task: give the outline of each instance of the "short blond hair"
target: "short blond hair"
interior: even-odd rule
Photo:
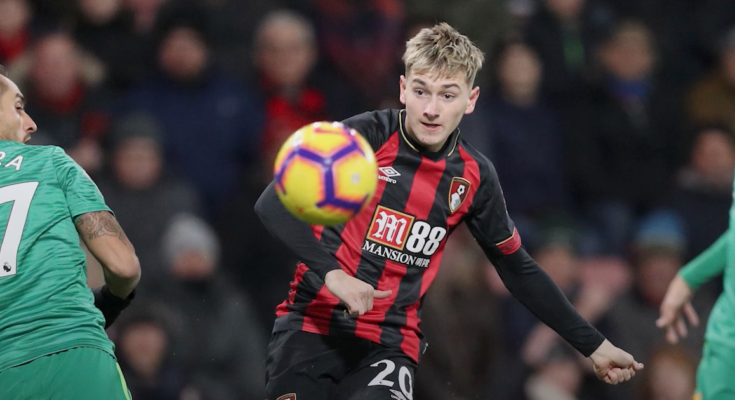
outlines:
[[[465,74],[468,85],[472,85],[478,72],[481,68],[484,60],[484,54],[466,36],[461,34],[447,23],[440,23],[430,28],[425,28],[407,42],[405,52],[402,58],[405,65],[407,76],[411,71],[434,74],[443,77],[452,77],[461,72]]]

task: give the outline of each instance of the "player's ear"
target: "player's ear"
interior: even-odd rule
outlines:
[[[405,93],[406,89],[406,79],[404,75],[401,75],[399,81],[399,94],[400,92],[399,98],[400,102],[404,105],[406,104],[406,97]]]
[[[480,93],[480,89],[479,86],[475,86],[470,92],[469,101],[465,111],[464,114],[470,114],[474,111],[476,103]]]

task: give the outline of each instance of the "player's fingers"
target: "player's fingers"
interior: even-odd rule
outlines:
[[[351,316],[362,315],[360,311],[361,306],[361,302],[357,299],[353,299],[353,300],[346,302],[345,303],[349,313]]]
[[[387,298],[392,294],[392,290],[375,290],[373,294],[373,297],[378,299],[382,299]]]
[[[698,326],[699,324],[699,319],[695,309],[694,308],[691,303],[687,303],[684,307],[684,312],[692,326]]]
[[[617,368],[612,368],[614,369],[610,369],[605,376],[610,380],[607,382],[614,385],[618,383],[619,376]]]
[[[674,344],[678,343],[678,336],[677,336],[675,328],[672,326],[668,326],[666,329],[666,339],[669,343]]]
[[[372,310],[374,303],[373,298],[373,294],[369,295],[367,299],[366,312]]]
[[[630,380],[631,378],[631,372],[629,369],[625,368],[624,369],[620,369],[620,382],[624,382]]]
[[[665,306],[661,306],[661,313],[660,317],[656,320],[656,326],[662,329],[672,324],[676,314],[675,311]]]
[[[681,317],[677,319],[676,326],[677,332],[679,336],[679,337],[683,338],[687,337],[687,328],[683,318],[681,318]]]
[[[643,369],[644,368],[644,364],[639,362],[634,362],[633,364],[633,368],[635,371],[639,371]]]

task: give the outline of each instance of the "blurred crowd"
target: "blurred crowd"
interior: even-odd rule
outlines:
[[[404,42],[422,28],[444,20],[471,38],[488,57],[477,81],[482,93],[476,111],[462,121],[462,135],[492,160],[499,174],[510,211],[527,248],[581,312],[615,343],[647,366],[631,383],[613,387],[594,381],[590,365],[507,293],[498,277],[466,230],[460,228],[448,242],[440,275],[424,303],[422,328],[430,344],[415,379],[416,400],[476,399],[539,400],[689,400],[704,329],[696,327],[680,345],[667,345],[653,323],[668,283],[680,267],[727,230],[735,153],[735,1],[719,0],[0,0],[0,59],[27,97],[27,110],[40,127],[30,143],[61,145],[94,179],[137,250],[144,272],[135,305],[109,330],[135,400],[264,399],[264,361],[275,305],[285,298],[296,261],[262,226],[252,210],[255,201],[272,177],[272,163],[281,141],[302,125],[317,120],[340,120],[367,110],[400,106],[397,94]],[[697,293],[694,301],[704,320],[721,286],[716,282]],[[90,285],[101,284],[101,274],[92,261],[89,275]]]

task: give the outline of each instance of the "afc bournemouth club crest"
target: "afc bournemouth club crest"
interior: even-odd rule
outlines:
[[[463,178],[459,177],[453,177],[451,182],[448,201],[451,213],[453,213],[460,208],[464,201],[466,197],[470,187],[471,183],[467,180]]]
[[[296,395],[295,393],[291,393],[289,394],[287,394],[279,397],[275,400],[296,400]]]

